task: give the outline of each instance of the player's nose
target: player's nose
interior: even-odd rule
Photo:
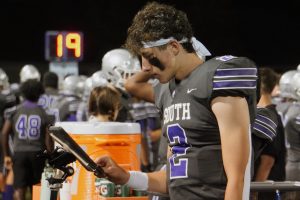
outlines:
[[[148,72],[152,70],[152,66],[148,61],[147,59],[143,58],[142,59],[142,69],[143,71]]]

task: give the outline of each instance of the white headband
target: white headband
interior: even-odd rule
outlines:
[[[192,37],[191,40],[192,45],[195,51],[200,58],[202,58],[206,56],[210,56],[211,54],[205,46],[199,41],[194,37]],[[160,46],[164,45],[168,43],[173,40],[177,40],[173,37],[169,37],[171,38],[164,39],[160,39],[156,41],[142,42],[144,48],[148,48]],[[188,42],[188,39],[186,38],[181,39],[183,40],[177,41],[180,43]]]

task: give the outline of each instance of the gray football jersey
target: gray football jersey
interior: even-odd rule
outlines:
[[[81,102],[80,98],[78,96],[74,95],[62,95],[57,101],[57,105],[56,103],[55,107],[58,108],[59,116],[59,120],[62,121],[76,121],[76,113]]]
[[[294,111],[291,110],[290,107],[293,107],[294,102],[292,101],[281,101],[283,102],[278,102],[276,108],[277,111],[279,115],[280,115],[284,126],[286,125],[289,117],[290,114],[291,116]]]
[[[163,114],[163,133],[168,139],[169,146],[171,147],[173,154],[169,159],[167,163],[167,172],[170,183],[169,185],[170,197],[175,200],[190,199],[224,199],[224,193],[226,185],[226,176],[223,167],[220,135],[217,121],[215,116],[211,109],[211,102],[215,97],[222,96],[236,96],[245,97],[248,103],[251,122],[254,121],[256,102],[256,88],[257,70],[255,64],[250,60],[246,58],[230,56],[220,56],[207,61],[198,67],[185,79],[177,83],[173,80],[166,84],[158,84],[155,88],[155,101],[157,106]],[[250,166],[246,176],[250,184]]]
[[[22,151],[38,151],[46,149],[45,143],[46,127],[53,122],[49,116],[48,116],[43,108],[32,102],[25,101],[17,107],[10,117],[10,122],[11,120],[14,135],[13,136],[13,148],[15,152]]]
[[[48,115],[51,115],[55,117],[55,121],[59,121],[59,111],[57,107],[57,103],[61,97],[57,90],[50,88],[46,88],[44,94],[40,96],[38,103],[39,106],[42,106]]]

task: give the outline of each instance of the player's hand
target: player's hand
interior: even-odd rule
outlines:
[[[13,169],[12,168],[12,160],[10,156],[5,156],[4,159],[4,167],[9,170]]]
[[[107,156],[102,156],[104,157],[97,158],[95,162],[98,165],[102,168],[105,174],[107,179],[117,184],[124,184],[128,182],[130,176],[129,172],[124,169],[117,164],[111,157]]]

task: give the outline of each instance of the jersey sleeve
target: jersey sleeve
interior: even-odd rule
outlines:
[[[277,132],[278,119],[276,113],[275,113],[271,110],[267,108],[259,108],[258,107],[257,112],[253,126],[253,134],[258,137],[269,141],[273,141],[276,136]]]
[[[213,76],[212,93],[212,99],[219,96],[234,96],[247,97],[251,96],[256,93],[257,81],[257,69],[255,63],[249,59],[244,57],[223,56],[214,58],[220,61],[220,63]]]
[[[261,155],[268,155],[274,158],[276,158],[277,153],[276,150],[275,144],[272,142],[266,145],[266,146],[262,151]]]
[[[162,98],[163,94],[163,90],[165,86],[163,84],[156,82],[157,83],[153,85],[154,92],[155,96],[155,106],[160,110],[158,111],[162,111],[163,107],[162,109],[163,106],[162,104],[163,96]]]

